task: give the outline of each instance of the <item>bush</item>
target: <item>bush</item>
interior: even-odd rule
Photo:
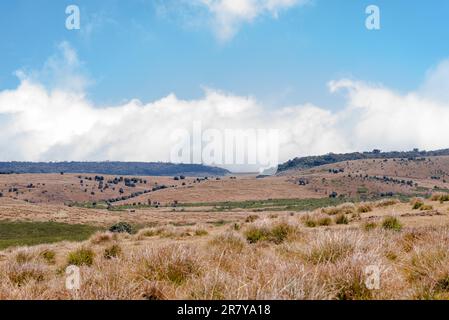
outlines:
[[[341,224],[348,224],[349,222],[348,218],[344,214],[340,214],[335,217],[335,223],[340,225]]]
[[[115,224],[109,228],[109,231],[115,233],[127,233],[131,234],[134,231],[131,225],[125,222],[120,222],[116,224]]]
[[[105,249],[103,255],[105,259],[109,259],[116,258],[121,255],[122,251],[121,247],[119,245],[115,244]]]
[[[90,266],[93,264],[94,256],[94,252],[90,249],[85,248],[81,248],[77,250],[70,253],[69,254],[67,263],[69,265],[84,266],[82,265]]]
[[[402,230],[402,225],[398,219],[394,217],[387,217],[383,220],[382,225],[382,227],[387,230],[399,231]]]

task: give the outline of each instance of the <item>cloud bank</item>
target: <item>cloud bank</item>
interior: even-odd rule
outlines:
[[[442,85],[449,83],[449,64],[444,62],[429,71],[421,87],[414,92],[400,94],[389,88],[360,81],[342,79],[329,83],[329,91],[346,95],[346,106],[338,111],[333,111],[311,104],[291,106],[269,111],[254,97],[239,96],[211,89],[206,89],[203,98],[192,100],[181,100],[173,94],[156,101],[145,103],[135,99],[120,105],[99,108],[85,97],[87,79],[75,71],[82,65],[68,43],[60,46],[61,54],[51,58],[41,71],[28,73],[19,71],[21,82],[16,89],[0,91],[0,161],[22,160],[26,161],[101,160],[142,161],[169,161],[172,144],[169,138],[174,131],[180,129],[191,129],[193,122],[201,122],[204,129],[280,129],[280,162],[298,156],[339,152],[358,151],[379,148],[386,150],[406,150],[417,147],[423,149],[435,149],[449,147],[447,140],[449,133],[449,98]]]

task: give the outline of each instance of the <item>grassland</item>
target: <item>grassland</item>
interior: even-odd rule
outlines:
[[[13,246],[28,246],[49,243],[53,243],[61,241],[82,241],[87,239],[100,228],[87,225],[74,225],[62,223],[48,222],[16,222],[0,221],[0,250]]]

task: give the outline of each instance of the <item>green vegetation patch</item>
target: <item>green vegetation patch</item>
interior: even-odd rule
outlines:
[[[84,241],[101,228],[88,225],[76,225],[52,222],[22,222],[0,221],[0,250],[14,246],[29,246],[47,243],[53,243],[63,241]]]
[[[259,211],[268,210],[269,211],[281,211],[285,210],[298,211],[312,210],[323,207],[337,205],[348,201],[348,199],[324,198],[318,198],[316,199],[277,199],[261,200],[245,201],[227,202],[193,203],[179,204],[178,207],[212,207],[217,211],[223,211],[237,209],[264,209]]]

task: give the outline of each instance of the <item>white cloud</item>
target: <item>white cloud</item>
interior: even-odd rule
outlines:
[[[206,9],[209,14],[210,23],[218,39],[222,41],[227,41],[234,37],[243,24],[252,22],[259,17],[266,15],[277,18],[280,12],[308,3],[311,0],[197,0],[191,1],[181,0],[177,0],[180,4],[189,6],[195,8],[201,8]],[[165,9],[168,7],[163,5]],[[194,19],[198,19],[197,15]]]
[[[74,51],[64,44],[61,48],[63,62],[59,61],[56,65],[68,65],[69,76],[56,70],[57,79],[66,79],[62,86],[45,85],[36,75],[41,73],[22,74],[21,83],[16,89],[0,91],[0,160],[29,160],[33,161],[74,160],[169,161],[172,146],[168,137],[176,130],[182,128],[191,129],[194,121],[201,121],[204,129],[213,129],[280,128],[280,160],[284,161],[294,157],[332,152],[362,151],[377,148],[385,150],[404,150],[416,147],[423,149],[449,148],[447,140],[449,133],[449,100],[442,94],[436,100],[434,95],[427,96],[424,92],[435,92],[428,79],[437,78],[444,82],[449,80],[444,76],[446,63],[428,73],[424,86],[427,90],[400,94],[382,86],[344,79],[329,83],[331,92],[344,91],[347,98],[347,104],[343,109],[333,112],[311,104],[287,107],[268,111],[255,98],[238,96],[210,89],[205,90],[204,97],[194,100],[182,100],[173,95],[148,103],[132,100],[121,105],[99,108],[87,99],[79,84],[85,78],[72,73],[80,64]],[[55,69],[51,58],[44,69]]]

